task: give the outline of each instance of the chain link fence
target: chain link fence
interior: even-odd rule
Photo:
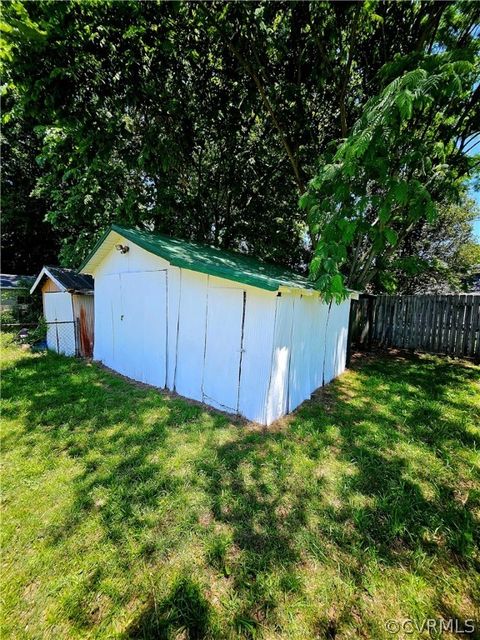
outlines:
[[[46,322],[46,344],[47,348],[57,353],[69,356],[78,356],[76,322],[74,321],[58,321],[56,322]]]
[[[2,323],[2,331],[8,332],[14,334],[16,340],[24,344],[29,344],[41,349],[44,348],[51,350],[57,353],[69,356],[79,356],[77,322],[73,321],[61,321],[47,322],[43,321],[36,323]]]

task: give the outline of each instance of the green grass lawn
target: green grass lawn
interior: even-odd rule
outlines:
[[[464,362],[432,357],[358,359],[355,366],[292,416],[269,430],[231,421],[224,415],[128,382],[93,365],[52,354],[33,354],[12,345],[4,336],[2,447],[3,470],[2,563],[2,638],[299,638],[393,638],[385,629],[387,619],[478,618],[480,487],[479,481],[480,369]]]

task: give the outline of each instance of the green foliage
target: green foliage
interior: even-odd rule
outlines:
[[[3,187],[2,192],[4,269],[32,273],[46,261],[78,266],[93,242],[111,222],[147,228],[232,249],[239,249],[291,267],[303,268],[312,260],[312,276],[323,276],[318,286],[338,298],[345,294],[344,283],[359,288],[381,281],[378,255],[387,263],[400,250],[411,227],[434,218],[436,202],[451,199],[458,193],[458,182],[469,169],[467,132],[478,131],[474,110],[479,91],[470,92],[476,70],[478,7],[473,3],[364,2],[360,3],[225,3],[53,2],[46,0],[38,3],[10,2],[3,3]],[[305,193],[309,177],[316,175],[302,204],[309,216],[296,206],[297,193]],[[323,245],[316,248],[320,233]]]
[[[37,343],[45,341],[47,336],[47,324],[43,315],[38,317],[38,324],[34,329],[29,331],[27,338],[28,344],[33,345]]]
[[[429,222],[425,219],[419,222],[406,236],[401,245],[388,260],[382,263],[382,257],[378,258],[380,268],[371,283],[372,290],[377,292],[388,291],[410,294],[432,292],[442,293],[461,290],[468,286],[469,277],[480,263],[480,245],[476,243],[473,234],[472,223],[479,215],[478,208],[473,201],[466,200],[457,205],[439,205],[435,221]]]
[[[30,262],[32,272],[42,261],[35,249],[40,246],[48,263],[59,255],[64,264],[78,266],[92,242],[111,222],[151,228],[177,236],[244,251],[290,266],[302,267],[312,258],[305,216],[295,203],[331,143],[345,137],[369,98],[378,93],[382,80],[377,72],[398,53],[404,57],[424,48],[434,34],[438,16],[447,9],[434,3],[226,3],[52,2],[47,0],[35,3],[3,2],[5,57],[4,134],[8,140],[4,162],[7,169],[4,253],[12,267]],[[9,176],[24,175],[19,182]],[[15,226],[21,211],[22,225]]]
[[[7,327],[3,326],[5,325],[18,323],[18,312],[16,308],[12,306],[12,307],[2,309],[0,313],[0,325],[2,326],[2,330],[7,330]]]
[[[272,142],[270,125],[259,109],[255,88],[238,76],[237,64],[218,35],[203,24],[203,15],[194,5],[166,3],[104,2],[95,4],[46,2],[24,6],[32,21],[42,25],[48,34],[42,42],[34,41],[13,29],[11,74],[14,87],[21,99],[10,113],[12,125],[20,115],[36,123],[35,130],[41,149],[33,156],[39,172],[29,193],[47,204],[46,218],[61,238],[60,257],[63,264],[78,265],[94,239],[113,221],[126,225],[147,226],[169,234],[210,243],[227,248],[244,248],[259,256],[292,265],[305,261],[304,230],[301,213],[296,209],[291,180],[287,179],[281,152]]]
[[[382,69],[382,74],[390,80],[379,95],[369,100],[361,117],[346,140],[339,145],[330,162],[324,165],[310,182],[307,195],[299,202],[307,211],[310,227],[317,242],[316,258],[311,265],[311,274],[327,297],[339,297],[338,284],[334,291],[323,277],[324,272],[340,277],[350,287],[364,289],[379,273],[382,262],[385,266],[397,248],[414,228],[425,221],[434,223],[437,203],[458,200],[464,192],[464,179],[471,175],[478,163],[477,158],[468,156],[466,148],[478,129],[478,112],[476,103],[479,75],[478,40],[473,40],[462,49],[415,56],[403,61],[403,68],[397,69],[400,59]],[[405,71],[406,64],[415,64],[414,68]],[[392,79],[391,75],[400,70],[402,74]]]

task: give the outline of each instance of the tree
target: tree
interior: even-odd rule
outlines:
[[[404,294],[426,293],[431,292],[446,293],[462,290],[465,286],[473,269],[480,263],[480,245],[474,240],[472,222],[478,215],[478,208],[473,201],[466,199],[459,204],[438,205],[436,219],[430,223],[424,218],[420,221],[397,247],[391,259],[379,269],[380,279],[372,281],[370,287],[373,292],[395,291]]]
[[[13,72],[16,89],[23,95],[22,112],[35,119],[43,147],[39,159],[42,170],[34,195],[49,201],[48,221],[60,232],[64,241],[60,259],[66,264],[77,265],[91,241],[113,221],[149,228],[226,247],[243,248],[291,265],[305,262],[302,221],[275,147],[269,143],[269,130],[251,103],[257,99],[254,89],[239,83],[229,59],[223,60],[216,40],[197,30],[191,8],[165,4],[107,3],[94,6],[75,3],[44,3],[28,8],[39,35],[37,39],[17,33],[15,6],[10,21],[16,37]]]
[[[456,43],[461,41],[462,47],[447,48],[447,39],[439,40],[436,53],[417,53],[396,59],[381,70],[387,86],[368,102],[362,115],[345,141],[340,144],[331,158],[311,181],[308,190],[301,198],[301,204],[308,212],[309,225],[316,244],[314,257],[311,264],[311,275],[328,298],[345,296],[345,286],[363,290],[375,279],[380,282],[388,273],[397,248],[420,223],[435,221],[436,203],[458,201],[465,190],[464,179],[478,169],[478,158],[469,156],[468,152],[478,135],[479,127],[478,98],[480,94],[478,82],[478,40],[471,35],[472,25],[468,20],[467,33],[461,28]],[[450,38],[451,19],[443,32]]]
[[[442,3],[351,2],[341,3],[214,3],[104,2],[90,3],[44,1],[36,3],[4,2],[6,65],[10,80],[6,91],[19,93],[14,109],[4,109],[5,116],[29,122],[30,132],[36,131],[41,151],[29,155],[32,172],[39,170],[33,197],[44,204],[49,223],[62,238],[60,260],[67,265],[77,265],[93,241],[112,221],[145,227],[246,252],[293,267],[304,268],[312,256],[305,215],[297,206],[297,197],[317,168],[316,159],[341,138],[345,138],[370,97],[377,94],[383,83],[378,71],[398,53],[405,56],[430,46],[445,8]],[[30,186],[21,195],[26,201],[32,197]]]
[[[56,263],[59,247],[58,233],[45,219],[48,211],[45,199],[31,195],[41,175],[41,171],[35,160],[40,151],[39,141],[33,130],[33,123],[19,119],[3,125],[1,138],[2,150],[2,190],[1,194],[2,226],[1,242],[2,248],[2,270],[7,273],[32,275],[38,272],[44,264]]]
[[[3,82],[1,94],[3,113],[1,133],[2,161],[2,184],[1,195],[2,229],[1,239],[2,257],[2,270],[7,273],[32,275],[39,271],[44,264],[56,263],[59,246],[58,232],[45,220],[48,209],[46,200],[32,195],[42,171],[36,161],[41,149],[40,140],[34,131],[36,121],[23,116],[20,107],[22,98],[12,82],[10,66],[3,64]],[[1,57],[8,62],[10,54],[9,48],[4,46]],[[24,28],[30,28],[27,21]]]

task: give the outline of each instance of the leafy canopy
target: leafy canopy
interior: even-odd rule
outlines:
[[[365,2],[146,3],[104,0],[96,2],[3,2],[3,173],[3,260],[8,269],[32,271],[42,265],[42,253],[69,266],[77,266],[96,237],[112,222],[145,228],[249,253],[296,269],[306,269],[312,258],[314,278],[326,269],[319,286],[338,297],[348,285],[390,287],[391,263],[406,242],[410,221],[396,209],[377,235],[379,206],[373,199],[389,191],[399,199],[424,198],[414,180],[423,185],[423,178],[416,169],[411,182],[401,169],[399,144],[409,154],[409,131],[431,146],[432,134],[450,158],[450,111],[429,121],[428,107],[416,93],[427,80],[412,73],[419,68],[428,76],[437,74],[434,62],[441,53],[445,64],[476,63],[472,26],[479,22],[475,3]],[[319,198],[326,211],[312,211],[308,217],[296,203],[312,176],[318,176],[306,209],[315,207],[324,165],[341,165],[354,175],[336,182],[341,197],[335,204],[327,192]],[[450,108],[459,125],[459,139],[472,128],[471,107],[455,98]],[[442,198],[456,195],[446,182],[460,180],[466,167],[454,166],[446,179]],[[372,172],[370,157],[377,152],[376,162],[388,167],[391,186]],[[340,209],[348,213],[338,224],[347,241],[335,242],[335,227],[326,225]],[[365,122],[365,111],[388,119],[391,104],[398,122]],[[390,95],[382,93],[395,78],[400,82]],[[379,251],[371,258],[367,247],[370,240]],[[433,203],[438,199],[430,185],[424,185]],[[344,142],[346,157],[333,158]],[[453,69],[460,79],[471,73]],[[396,143],[393,127],[401,127]],[[316,247],[321,233],[324,246]]]
[[[396,60],[381,71],[384,77],[394,76],[377,97],[370,99],[362,115],[345,141],[341,143],[331,159],[309,183],[308,191],[301,197],[300,204],[307,211],[310,230],[316,241],[314,255],[310,267],[311,275],[328,298],[341,298],[346,295],[346,285],[362,290],[371,282],[413,228],[423,221],[434,222],[437,202],[458,200],[464,190],[464,179],[477,167],[478,159],[467,155],[468,143],[478,131],[478,114],[476,102],[479,66],[478,54],[472,46],[461,50],[419,56],[414,69],[405,68],[411,60]]]

